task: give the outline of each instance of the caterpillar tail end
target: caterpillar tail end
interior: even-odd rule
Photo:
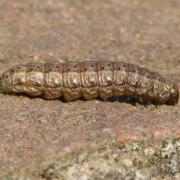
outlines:
[[[174,105],[178,103],[179,99],[179,90],[177,85],[175,84],[174,84],[172,89],[171,90],[170,96],[169,97],[166,103],[166,104],[170,105]]]

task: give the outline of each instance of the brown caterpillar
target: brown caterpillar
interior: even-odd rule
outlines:
[[[77,63],[75,62],[63,63],[51,62],[43,64],[39,63],[29,63],[25,65],[18,65],[11,68],[4,72],[0,79],[0,90],[4,93],[19,93],[31,96],[40,96],[46,99],[55,99],[63,97],[65,101],[72,101],[76,99],[82,98],[86,100],[90,100],[98,97],[104,100],[112,96],[131,96],[140,99],[144,99],[157,104],[174,104],[178,103],[179,93],[177,85],[169,80],[162,77],[159,73],[153,72],[140,66],[119,61],[86,61]]]

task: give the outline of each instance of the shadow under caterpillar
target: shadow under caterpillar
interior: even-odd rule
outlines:
[[[0,78],[0,91],[3,93],[12,93],[25,94],[34,97],[40,96],[46,99],[57,99],[61,97],[66,101],[72,101],[81,98],[87,100],[91,100],[95,98],[99,98],[105,100],[113,96],[127,96],[148,101],[157,104],[166,104],[173,105],[178,103],[179,95],[178,86],[171,81],[162,77],[159,73],[151,71],[143,67],[133,64],[126,63],[121,61],[86,61],[82,62],[70,62],[66,63],[50,62],[44,64],[38,63],[30,63],[23,65],[18,65],[11,68],[4,72]]]

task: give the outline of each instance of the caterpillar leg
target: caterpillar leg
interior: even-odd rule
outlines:
[[[109,97],[113,96],[112,88],[111,87],[107,87],[105,88],[99,88],[98,92],[99,90],[99,95],[100,99],[104,100],[105,102]]]
[[[60,98],[62,95],[62,93],[61,88],[45,88],[44,92],[43,93],[43,97],[48,100],[51,100]]]
[[[66,102],[73,101],[77,99],[81,98],[81,93],[79,88],[75,89],[64,88],[63,91],[63,97]]]
[[[89,89],[85,88],[83,88],[81,89],[82,97],[86,100],[91,100],[97,98],[98,96],[97,88],[87,88]]]

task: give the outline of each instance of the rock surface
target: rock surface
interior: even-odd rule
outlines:
[[[58,100],[48,101],[38,98],[32,99],[22,96],[16,96],[0,94],[0,177],[5,180],[10,179],[121,179],[180,179],[180,103],[175,106],[162,105],[157,107],[153,105],[145,106],[122,101],[104,102],[98,100],[88,101],[80,100],[68,103],[64,103]],[[60,62],[75,61],[91,59],[105,59],[110,60],[117,59],[145,66],[177,82],[180,88],[180,0],[153,0],[149,1],[139,0],[116,0],[108,1],[90,0],[67,1],[51,0],[37,1],[23,0],[0,0],[0,16],[1,20],[0,33],[0,73],[12,66],[20,63],[56,61]]]

